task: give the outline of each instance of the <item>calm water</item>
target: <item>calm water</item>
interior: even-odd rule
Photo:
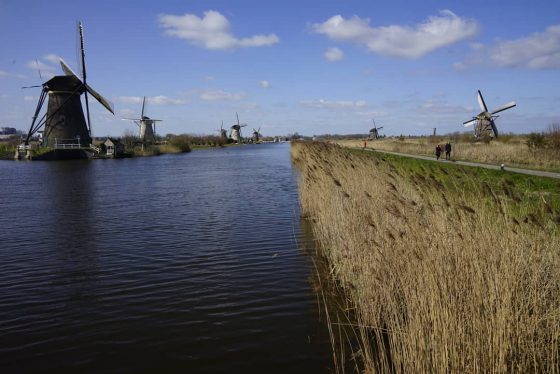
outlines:
[[[192,152],[188,154],[133,159],[55,162],[0,162],[0,372],[54,371],[59,372],[283,372],[327,372],[331,366],[331,352],[325,325],[319,320],[317,300],[310,281],[314,271],[308,254],[302,247],[308,239],[300,224],[295,175],[290,163],[288,144],[269,144]]]

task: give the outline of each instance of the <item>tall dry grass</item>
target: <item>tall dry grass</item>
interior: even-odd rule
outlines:
[[[482,142],[452,141],[452,158],[458,160],[471,161],[492,164],[505,164],[511,166],[526,167],[547,170],[560,170],[560,150],[555,148],[531,148],[527,146],[525,137],[518,136],[504,141],[494,141],[487,143]],[[367,141],[368,148],[402,153],[434,156],[435,145],[439,143],[443,146],[448,139],[444,137],[440,137],[434,142],[429,138],[405,138],[401,140],[397,138],[390,138]],[[340,145],[358,148],[363,146],[363,140],[357,139],[337,141]]]
[[[334,145],[300,142],[292,144],[292,158],[300,173],[300,193],[302,214],[311,221],[315,235],[332,268],[331,272],[346,291],[355,307],[356,333],[361,339],[360,351],[355,354],[365,372],[425,373],[520,372],[559,372],[560,328],[560,239],[558,224],[554,221],[560,213],[548,204],[544,195],[537,200],[532,192],[531,204],[525,203],[525,196],[509,184],[493,186],[458,168],[453,178],[445,179],[450,169],[441,172],[427,165],[414,170],[371,154],[359,154]]]

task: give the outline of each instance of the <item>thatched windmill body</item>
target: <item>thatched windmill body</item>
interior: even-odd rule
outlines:
[[[372,119],[374,126],[374,127],[370,129],[369,134],[370,139],[378,139],[379,137],[379,130],[383,128],[383,126],[379,127],[377,127],[374,119]]]
[[[227,133],[226,129],[223,128],[223,119],[221,125],[220,129],[215,130],[219,135],[222,140],[227,141],[228,137],[227,138]]]
[[[43,134],[43,145],[55,149],[77,149],[90,147],[92,140],[91,122],[89,110],[88,94],[90,94],[109,111],[114,114],[112,104],[92,88],[87,82],[83,33],[83,26],[79,22],[78,27],[80,42],[82,77],[78,77],[64,60],[60,59],[62,69],[66,75],[54,77],[42,84],[42,90],[25,143],[27,146],[32,136],[44,127]],[[48,96],[47,112],[38,120],[39,114]],[[81,101],[81,94],[85,95],[86,113],[85,117]]]
[[[498,117],[496,114],[516,106],[515,102],[510,102],[501,106],[490,112],[487,107],[480,90],[479,89],[477,97],[480,108],[483,111],[472,119],[463,123],[464,127],[474,126],[474,134],[477,139],[486,136],[490,138],[498,138],[498,131],[494,120]]]
[[[236,111],[237,123],[237,124],[232,125],[230,131],[230,137],[234,142],[239,143],[240,143],[242,139],[241,128],[247,126],[247,124],[242,124],[240,123],[238,114]]]
[[[260,127],[257,129],[253,129],[252,139],[254,143],[257,143],[261,140],[259,139],[263,136],[260,133]]]
[[[123,118],[122,120],[132,121],[138,125],[139,129],[139,137],[143,144],[155,143],[156,139],[156,127],[155,129],[156,122],[161,122],[162,120],[157,119],[153,119],[145,115],[145,108],[146,98],[144,95],[143,99],[141,115],[139,119],[131,118]]]

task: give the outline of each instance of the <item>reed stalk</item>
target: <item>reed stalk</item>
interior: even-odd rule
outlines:
[[[297,142],[292,145],[292,159],[300,173],[299,185],[302,215],[310,220],[323,255],[327,257],[333,275],[342,286],[355,307],[355,323],[360,341],[360,367],[367,372],[428,373],[467,372],[558,372],[560,363],[560,187],[556,184],[543,186],[506,178],[496,172],[392,157],[367,152],[358,152],[323,143]]]

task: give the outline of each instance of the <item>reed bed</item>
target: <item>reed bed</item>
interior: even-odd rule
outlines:
[[[452,147],[452,159],[493,164],[505,164],[509,166],[525,167],[545,170],[560,171],[560,153],[559,149],[535,148],[529,148],[526,143],[527,139],[521,136],[517,136],[503,141],[493,141],[488,143],[480,142],[456,141],[451,140]],[[367,147],[380,150],[410,154],[433,156],[436,144],[444,145],[449,139],[441,136],[436,139],[426,138],[392,138],[372,140],[367,142]],[[364,147],[362,139],[336,141],[340,145],[358,148]]]
[[[297,142],[292,144],[292,160],[300,172],[299,184],[302,216],[310,220],[322,254],[328,259],[332,275],[345,291],[354,307],[350,319],[361,342],[353,356],[361,371],[387,373],[560,372],[560,185],[542,179],[537,183],[523,177],[502,177],[496,172],[356,151],[325,143]]]

